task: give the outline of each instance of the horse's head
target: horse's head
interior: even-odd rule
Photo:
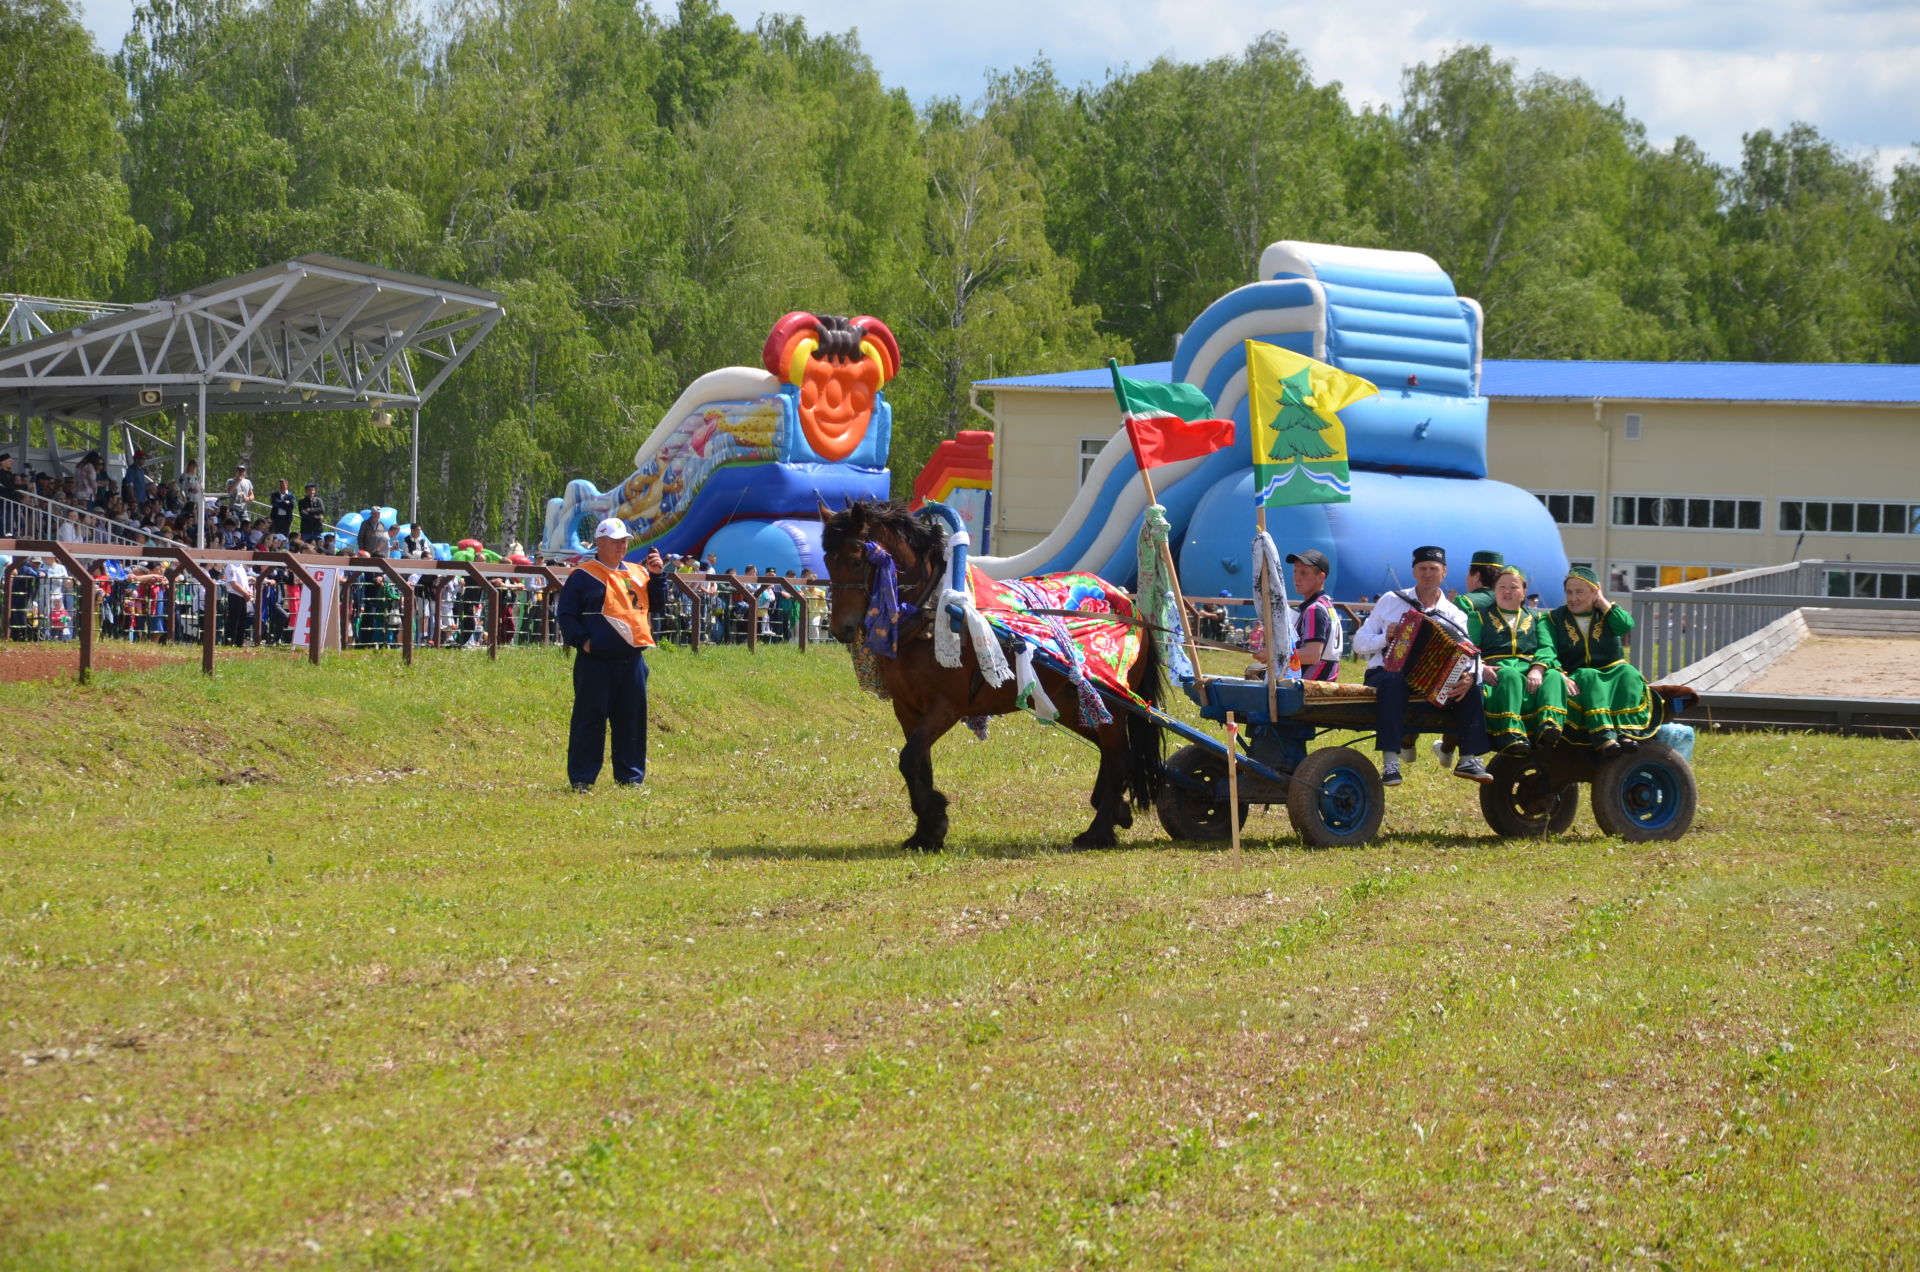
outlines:
[[[851,645],[860,640],[875,567],[867,556],[867,544],[873,544],[893,557],[902,583],[923,579],[924,561],[938,541],[938,534],[898,502],[856,500],[837,513],[819,503],[819,513],[823,524],[822,555],[830,583],[829,630],[840,643]]]

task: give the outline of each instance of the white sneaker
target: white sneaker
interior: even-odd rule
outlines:
[[[1401,750],[1398,754],[1400,762],[1403,766],[1410,766],[1417,762],[1418,754],[1417,747],[1408,747]]]
[[[1432,744],[1432,751],[1439,764],[1444,768],[1452,768],[1455,763],[1455,752],[1445,746],[1444,740],[1436,739]]]

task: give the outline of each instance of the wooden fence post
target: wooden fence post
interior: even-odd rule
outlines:
[[[202,665],[203,674],[211,676],[214,670],[214,652],[218,618],[218,591],[211,575],[184,547],[162,549],[164,554],[179,562],[182,566],[201,586],[206,601],[201,623]]]
[[[414,631],[415,597],[413,588],[408,585],[404,577],[388,558],[376,555],[372,559],[381,572],[400,592],[402,617],[401,644],[403,665],[412,666]]]
[[[49,541],[47,545],[53,555],[79,583],[81,588],[80,611],[78,618],[79,661],[78,684],[88,683],[92,665],[95,615],[97,611],[97,586],[91,573],[60,541]]]

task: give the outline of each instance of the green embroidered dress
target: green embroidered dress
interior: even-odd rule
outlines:
[[[1624,639],[1633,627],[1633,619],[1616,603],[1603,615],[1575,616],[1566,606],[1558,607],[1546,620],[1561,666],[1575,682],[1576,693],[1569,704],[1569,740],[1584,746],[1599,746],[1619,736],[1635,740],[1650,738],[1656,730],[1651,694],[1642,675],[1626,660]],[[1581,617],[1591,620],[1583,628]]]
[[[1523,750],[1549,729],[1564,729],[1568,721],[1568,707],[1555,642],[1546,629],[1546,618],[1535,610],[1506,611],[1495,605],[1469,613],[1469,634],[1498,678],[1485,689],[1484,706],[1487,733],[1495,751]],[[1539,688],[1529,693],[1524,682],[1535,665],[1544,669]]]

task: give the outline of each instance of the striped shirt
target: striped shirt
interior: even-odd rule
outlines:
[[[1339,660],[1342,651],[1344,630],[1329,598],[1322,592],[1302,600],[1298,610],[1296,648],[1315,641],[1323,642],[1322,660],[1301,665],[1299,675],[1302,679],[1322,681],[1338,680]]]

